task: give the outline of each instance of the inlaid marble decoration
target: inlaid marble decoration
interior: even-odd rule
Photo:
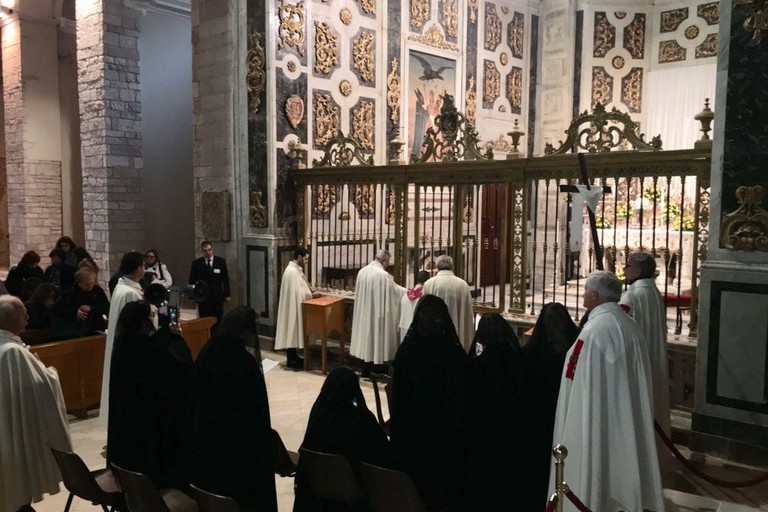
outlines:
[[[430,0],[410,0],[410,23],[411,29],[420,33],[426,22],[430,20],[431,14],[431,4]]]
[[[720,9],[719,2],[712,2],[708,3],[701,4],[697,6],[697,16],[705,20],[708,25],[717,25],[719,22]]]
[[[642,109],[643,70],[642,68],[637,67],[633,67],[626,76],[622,77],[621,97],[621,101],[631,113],[640,113]]]
[[[683,47],[675,40],[666,40],[659,43],[658,63],[667,63],[685,61],[687,54],[687,50]]]
[[[706,37],[702,43],[696,47],[695,52],[695,58],[698,59],[712,57],[716,57],[718,53],[718,33],[713,33],[706,36]]]
[[[613,90],[614,80],[612,76],[607,72],[603,66],[594,66],[592,69],[592,108],[593,110],[598,102],[604,106],[610,104],[613,100]]]
[[[616,28],[609,22],[605,12],[595,12],[595,19],[593,49],[593,57],[598,58],[604,58],[610,50],[614,48],[616,36]]]
[[[507,30],[507,40],[508,44],[511,49],[513,58],[523,59],[524,55],[524,43],[525,39],[524,34],[525,17],[524,14],[516,11],[513,16],[512,20],[509,24]]]
[[[646,15],[643,13],[636,13],[632,22],[624,28],[623,48],[624,47],[634,59],[644,59],[645,39]]]
[[[485,14],[485,27],[484,48],[489,51],[495,51],[501,42],[502,36],[502,24],[497,12],[496,6],[492,3],[486,3]]]
[[[494,103],[500,94],[500,86],[501,76],[494,61],[485,59],[484,62],[483,98],[483,108],[488,109],[492,109]]]
[[[337,68],[339,63],[339,56],[340,48],[338,35],[329,22],[321,20],[314,20],[315,34],[315,56],[314,73],[319,76],[325,75],[329,75],[333,69]]]
[[[439,0],[438,4],[439,6],[439,21],[442,26],[448,40],[455,42],[457,41],[459,30],[459,17],[458,0]]]
[[[689,11],[687,7],[679,8],[660,12],[660,32],[664,33],[676,31],[679,27],[689,16]]]
[[[519,115],[522,111],[522,93],[523,70],[519,67],[513,66],[506,78],[506,96],[510,104],[511,109],[511,113]]]
[[[375,85],[375,57],[376,45],[375,40],[376,34],[373,30],[361,29],[356,37],[352,39],[352,69],[362,83],[370,85]]]
[[[357,141],[361,147],[367,150],[375,151],[375,100],[371,98],[361,98],[356,106],[351,109],[350,130],[351,137]]]
[[[330,141],[339,135],[341,124],[341,107],[333,100],[330,91],[314,90],[313,95],[314,142],[315,149],[322,149]]]
[[[700,31],[699,27],[695,25],[688,26],[685,30],[684,34],[686,38],[690,40],[694,39],[699,36]]]
[[[625,64],[625,59],[621,56],[615,56],[612,60],[612,64],[614,68],[618,70],[623,68]]]

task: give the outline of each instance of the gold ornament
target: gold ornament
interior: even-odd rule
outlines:
[[[339,90],[342,95],[346,97],[350,95],[352,92],[352,86],[351,84],[347,79],[343,80],[339,83]]]
[[[317,20],[314,22],[315,28],[315,63],[314,68],[315,72],[323,74],[329,74],[332,70],[334,66],[338,65],[339,49],[338,37],[333,31],[329,23]]]
[[[501,66],[506,66],[508,62],[508,56],[506,52],[502,52],[500,55],[500,63],[503,65]]]
[[[293,95],[286,99],[284,110],[287,118],[295,130],[303,119],[305,107],[303,99],[297,95]]]
[[[643,70],[640,68],[636,67],[631,69],[629,73],[622,79],[622,92],[621,90],[622,101],[628,108],[630,112],[637,113],[641,112],[642,102]]]
[[[410,7],[410,25],[415,28],[419,29],[429,20],[431,7],[430,0],[411,0]]]
[[[687,19],[689,15],[687,7],[663,11],[660,13],[660,32],[664,33],[667,32],[672,32],[676,31],[683,21]]]
[[[261,35],[256,33],[251,33],[249,37],[249,43],[247,55],[247,87],[251,114],[257,114],[261,105],[261,96],[265,89],[266,85],[266,73],[265,66],[266,62],[264,49],[261,43]]]
[[[680,46],[678,42],[674,40],[668,40],[659,42],[659,54],[658,59],[659,63],[666,63],[682,61],[686,59],[687,52],[686,48]]]
[[[360,146],[366,149],[374,150],[374,118],[373,109],[374,105],[372,101],[361,101],[358,107],[352,110],[352,137],[358,141]]]
[[[476,88],[475,81],[474,77],[470,75],[468,88],[465,94],[465,100],[466,106],[465,117],[468,122],[474,125],[476,120]]]
[[[288,0],[282,0],[278,13],[280,23],[278,29],[279,41],[278,48],[293,47],[300,55],[304,55],[304,49],[303,44],[305,40],[304,25],[304,1],[302,0],[295,4],[288,2]]]
[[[631,23],[624,28],[624,32],[623,45],[625,50],[627,50],[634,59],[644,59],[645,39],[645,14],[641,13],[637,13]]]
[[[696,25],[692,25],[688,27],[685,30],[684,34],[686,38],[690,40],[694,39],[698,36],[700,31],[698,27]]]
[[[348,8],[344,8],[340,11],[339,15],[341,22],[345,25],[350,25],[352,21],[353,17],[352,18],[352,13]]]
[[[467,6],[470,12],[470,23],[475,24],[477,20],[477,15],[479,0],[467,0]]]
[[[506,85],[506,92],[507,98],[510,103],[512,113],[520,114],[522,111],[522,82],[523,72],[522,68],[514,66],[507,76]]]
[[[484,49],[491,51],[495,51],[498,46],[501,42],[502,36],[502,24],[500,19],[497,14],[495,5],[490,3],[486,3],[485,24],[485,30]]]
[[[605,57],[609,50],[611,50],[615,45],[615,34],[616,30],[614,26],[609,22],[605,12],[595,12],[595,24],[593,40],[593,57],[600,58]]]
[[[493,61],[485,60],[484,63],[484,77],[483,100],[484,107],[488,108],[492,108],[492,105],[498,97],[500,93],[500,74]]]
[[[335,186],[324,184],[314,186],[315,190],[313,214],[314,218],[327,218],[331,210],[337,202],[337,190]]]
[[[458,35],[458,0],[442,0],[442,13],[443,21],[442,23],[449,37],[456,38]]]
[[[249,214],[249,222],[251,227],[258,228],[262,228],[267,227],[268,223],[266,206],[262,204],[262,191],[258,190],[252,192],[250,197]]]
[[[613,77],[601,66],[593,66],[592,81],[592,103],[593,109],[597,107],[597,105],[607,105],[613,101]]]
[[[706,36],[703,42],[695,48],[695,59],[713,57],[717,56],[718,52],[718,33],[713,33]]]
[[[409,36],[409,40],[418,42],[435,48],[454,51],[454,52],[458,52],[459,50],[457,45],[446,41],[443,33],[438,26],[433,25],[422,35],[413,35]]]
[[[519,59],[523,59],[524,55],[524,23],[525,17],[523,13],[515,12],[512,21],[508,30],[508,44],[511,48],[513,57]]]
[[[375,0],[355,0],[360,3],[362,8],[363,12],[367,14],[373,15],[376,13],[376,9]]]
[[[291,60],[286,63],[286,68],[289,72],[294,73],[296,72],[297,66],[295,62]]]
[[[762,205],[765,194],[763,186],[754,186],[750,187],[740,186],[736,191],[736,196],[741,206],[733,212],[725,215],[721,227],[721,245],[728,249],[735,250],[768,252],[768,213]]]
[[[367,82],[373,82],[375,77],[375,54],[374,31],[362,31],[357,39],[353,40],[353,60],[352,67],[359,72],[362,81]]]
[[[387,78],[387,104],[391,111],[390,118],[393,124],[397,126],[399,122],[401,95],[401,91],[400,78],[398,70],[398,58],[393,58],[391,62],[391,71]]]
[[[314,142],[316,146],[323,146],[338,135],[340,127],[340,108],[334,105],[334,104],[329,94],[319,94],[315,93],[314,100],[315,138]]]
[[[700,17],[706,21],[708,25],[716,25],[719,23],[719,19],[720,9],[719,2],[710,2],[712,3],[701,4],[697,6],[697,16]]]

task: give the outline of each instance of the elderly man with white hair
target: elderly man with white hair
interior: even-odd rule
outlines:
[[[651,368],[643,334],[639,327],[618,305],[623,285],[612,272],[596,271],[587,277],[583,299],[590,316],[577,341],[568,352],[560,387],[553,440],[553,444],[562,444],[569,450],[565,466],[565,479],[571,490],[592,510],[603,512],[632,511],[664,511],[664,502],[653,427],[653,403],[651,395]],[[564,511],[576,511],[575,507],[566,500]],[[555,489],[554,468],[550,478],[550,490]]]
[[[46,368],[19,338],[27,323],[26,307],[18,298],[4,294],[0,299],[0,488],[0,512],[33,511],[30,503],[41,501],[45,493],[53,494],[59,492],[60,473],[48,446],[64,451],[71,451],[71,443],[63,397],[56,370],[52,368]]]
[[[670,437],[670,414],[667,333],[667,323],[665,303],[656,285],[654,278],[656,267],[656,261],[652,254],[644,252],[631,253],[625,266],[625,279],[629,286],[622,296],[619,306],[636,321],[644,335],[651,367],[654,414],[655,418],[666,434]],[[659,458],[663,469],[671,464],[668,451],[664,443],[658,442]]]
[[[457,333],[465,351],[469,351],[475,332],[471,292],[467,283],[453,273],[453,259],[447,255],[441,255],[436,259],[437,275],[427,281],[424,287],[424,294],[438,296],[445,302]]]
[[[373,365],[378,365],[393,360],[399,344],[398,322],[401,299],[406,290],[395,283],[393,277],[387,270],[391,256],[387,250],[379,250],[372,262],[358,272],[356,283],[350,349],[351,355],[364,361],[363,376],[368,376],[373,369]]]

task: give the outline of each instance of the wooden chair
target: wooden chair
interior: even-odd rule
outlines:
[[[385,393],[387,397],[387,402],[388,408],[391,401],[391,387],[392,377],[384,374],[370,373],[370,379],[373,385],[374,394],[376,406],[376,411],[378,422],[385,431],[386,434],[389,435],[389,430],[388,421],[384,420],[383,416],[382,405],[379,388],[379,383],[383,384]]]
[[[124,498],[122,490],[113,473],[109,468],[91,471],[77,454],[50,448],[61,473],[64,485],[70,493],[65,507],[64,512],[69,512],[74,495],[95,505],[100,505],[105,512],[112,512],[116,509],[120,510],[124,508]]]
[[[128,512],[199,512],[196,502],[181,491],[176,489],[157,489],[149,477],[141,473],[126,470],[112,463],[113,468],[116,472],[122,488],[125,494]]]
[[[299,468],[300,475],[305,478],[312,493],[319,499],[336,504],[341,504],[352,507],[357,506],[363,501],[363,493],[356,475],[347,459],[340,455],[327,454],[301,448],[299,452],[301,464]]]
[[[228,497],[211,493],[200,488],[194,484],[191,484],[195,498],[201,512],[241,512],[242,510],[235,499]]]
[[[426,509],[418,492],[413,482],[407,473],[383,468],[366,463],[361,463],[360,475],[368,506],[375,512],[425,512]]]

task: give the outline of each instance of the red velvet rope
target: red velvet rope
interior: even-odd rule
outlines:
[[[593,512],[569,489],[564,493],[573,504],[580,512]]]
[[[682,455],[660,426],[658,422],[654,421],[654,427],[656,432],[664,443],[678,460],[690,471],[701,478],[711,483],[722,487],[731,488],[743,488],[753,486],[768,481],[768,472],[765,472],[753,478],[742,481],[732,481],[722,480],[704,473],[696,467]]]
[[[555,509],[559,498],[558,498],[557,494],[554,494],[549,500],[545,509],[545,512],[553,512]]]

